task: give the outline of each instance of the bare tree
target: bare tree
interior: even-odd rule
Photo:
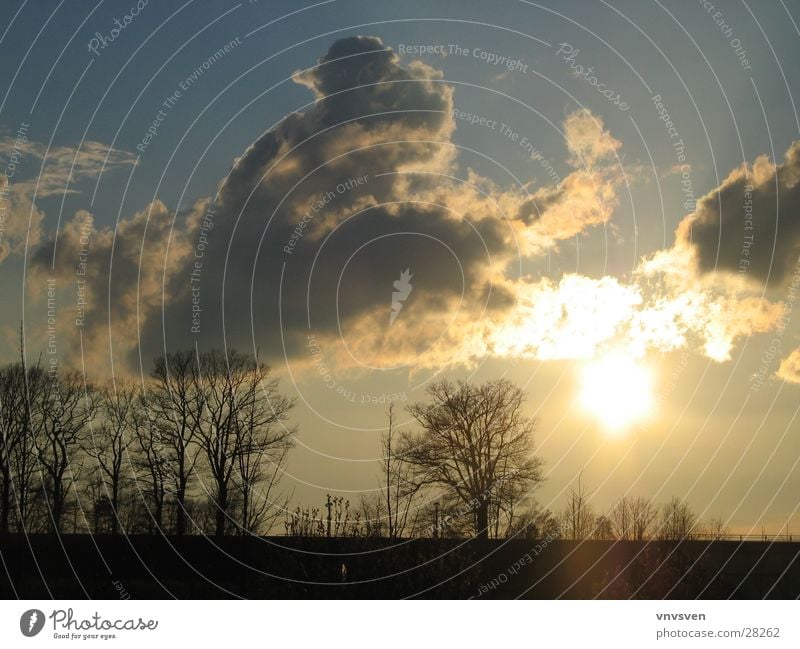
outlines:
[[[639,497],[635,498],[623,497],[613,506],[608,515],[615,537],[622,540],[645,540],[651,536],[653,525],[658,516],[658,511],[647,498]]]
[[[563,537],[561,524],[556,516],[547,509],[542,509],[535,504],[527,508],[516,517],[510,536],[521,539],[552,540]]]
[[[611,540],[615,538],[615,535],[612,524],[609,518],[604,515],[599,515],[595,520],[591,536],[593,539],[600,540]]]
[[[489,513],[490,523],[493,529],[495,538],[507,538],[511,535],[529,520],[531,515],[535,513],[531,508],[532,494],[527,485],[512,479],[500,481],[493,497],[490,501]]]
[[[91,385],[85,385],[83,377],[75,371],[59,376],[56,371],[50,371],[43,380],[32,410],[33,417],[40,420],[41,434],[34,438],[37,461],[48,503],[51,531],[61,532],[68,495],[78,478],[81,470],[80,457],[81,444],[86,434],[88,425],[94,418],[96,411],[96,399]]]
[[[435,538],[458,538],[475,532],[475,506],[473,502],[466,503],[451,489],[440,488],[435,491],[422,507],[418,507],[414,520],[412,531],[422,536],[431,536]],[[490,522],[489,531],[493,531],[493,527]]]
[[[364,527],[364,536],[371,538],[380,538],[386,536],[386,503],[381,494],[372,493],[368,496],[363,493],[360,502],[360,512]]]
[[[237,451],[233,483],[238,492],[241,502],[238,524],[243,531],[251,533],[268,532],[288,508],[289,497],[278,492],[279,483],[284,471],[289,451],[293,447],[296,428],[287,426],[285,422],[296,402],[280,393],[278,380],[271,376],[268,367],[254,360],[250,364],[248,375],[243,386],[244,398],[237,401],[236,420]]]
[[[398,435],[394,425],[394,404],[390,404],[387,413],[388,427],[381,440],[383,458],[380,460],[384,484],[384,499],[386,518],[386,530],[388,538],[395,539],[402,537],[406,531],[409,521],[409,517],[415,497],[420,489],[420,485],[414,482],[413,466],[404,460],[402,455],[398,455]]]
[[[16,529],[20,531],[29,531],[34,503],[37,499],[33,482],[37,471],[35,440],[40,432],[42,419],[32,417],[33,405],[40,402],[39,396],[46,377],[39,364],[28,368],[25,355],[24,332],[20,324],[20,362],[6,366],[3,371],[0,399],[0,417],[2,421],[2,439],[0,443],[0,472],[2,483],[3,518],[0,530],[9,531],[12,510],[15,515]]]
[[[707,535],[714,540],[719,540],[723,539],[730,534],[730,530],[726,525],[722,517],[715,517],[708,520],[703,527],[703,533]]]
[[[11,364],[0,369],[0,534],[9,532],[12,510],[15,506],[14,492],[16,479],[14,467],[17,454],[24,442],[28,432],[26,424],[25,383],[24,366],[20,364]]]
[[[696,531],[697,523],[697,516],[686,503],[674,496],[671,501],[663,506],[661,514],[661,522],[659,532],[659,538],[667,540],[681,540],[689,538]]]
[[[38,471],[35,440],[40,437],[42,428],[42,417],[34,417],[34,405],[40,402],[40,393],[48,377],[38,364],[27,369],[23,359],[22,363],[24,382],[23,397],[23,421],[21,425],[21,437],[12,455],[13,466],[15,511],[17,519],[16,530],[21,531],[28,531],[42,527],[36,525],[34,519],[41,518],[41,512],[36,511],[37,504],[42,501],[43,491],[41,487],[37,490],[35,481]]]
[[[422,433],[403,435],[402,458],[415,468],[415,482],[419,485],[437,485],[451,490],[474,514],[475,533],[482,541],[489,538],[489,506],[500,486],[512,480],[530,490],[542,480],[541,471],[542,460],[533,454],[533,433],[536,423],[522,414],[525,393],[506,380],[497,380],[474,386],[464,382],[453,383],[444,379],[431,385],[427,391],[431,402],[408,407],[410,412],[423,428]]]
[[[239,451],[239,444],[236,421],[236,407],[248,407],[242,401],[254,398],[245,391],[248,370],[247,359],[235,352],[227,354],[214,350],[199,354],[198,361],[199,371],[195,374],[196,385],[195,389],[202,403],[198,425],[198,438],[215,490],[215,535],[222,535],[228,518],[229,500],[229,488]]]
[[[202,400],[201,418],[198,422],[199,440],[215,490],[215,535],[223,535],[229,521],[235,522],[231,510],[231,490],[234,485],[238,487],[242,501],[242,527],[249,531],[262,520],[273,503],[261,493],[259,502],[254,499],[254,489],[261,485],[271,491],[282,471],[282,466],[292,442],[292,431],[282,426],[294,402],[279,394],[277,381],[270,379],[268,367],[257,360],[230,349],[227,353],[211,351],[200,354],[196,390]],[[272,472],[266,475],[265,466],[267,459],[272,461]]]
[[[88,457],[94,460],[93,472],[99,479],[105,493],[101,494],[106,500],[100,500],[108,506],[110,519],[110,530],[113,535],[119,532],[120,505],[122,493],[127,481],[123,473],[123,463],[128,450],[135,438],[136,415],[135,410],[140,403],[138,393],[135,386],[124,384],[108,386],[98,392],[98,401],[100,420],[95,433],[84,441],[83,448]]]
[[[596,520],[593,508],[590,502],[591,493],[587,493],[583,484],[582,473],[578,475],[577,486],[570,486],[567,495],[567,504],[561,515],[561,527],[566,538],[574,540],[583,540],[592,536],[595,526]]]
[[[632,540],[634,537],[634,529],[631,498],[623,497],[609,511],[608,516],[615,538],[622,540]]]
[[[187,518],[186,509],[187,495],[200,451],[198,443],[202,418],[203,399],[197,392],[197,363],[193,351],[178,351],[157,359],[151,376],[152,380],[147,393],[147,406],[151,423],[157,430],[144,433],[151,436],[155,431],[154,445],[150,447],[164,462],[163,469],[170,482],[170,488],[174,491],[176,502],[175,532],[179,535],[185,534]]]
[[[164,531],[165,523],[165,506],[169,485],[177,482],[171,471],[171,463],[163,442],[160,428],[150,410],[148,400],[140,397],[140,402],[133,412],[133,431],[136,441],[132,462],[136,471],[135,480],[138,486],[140,471],[143,476],[142,481],[145,485],[144,492],[146,497],[145,504],[149,520],[145,527],[150,530]]]
[[[651,501],[641,496],[631,501],[631,514],[633,522],[633,539],[639,541],[647,540],[652,537],[653,532],[653,528],[658,516],[658,511]]]

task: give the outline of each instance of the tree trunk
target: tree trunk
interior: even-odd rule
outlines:
[[[215,526],[215,535],[219,537],[224,535],[225,531],[225,525],[227,518],[228,501],[227,486],[223,485],[218,485],[217,504]]]
[[[176,496],[177,500],[176,517],[176,534],[182,537],[185,533],[186,524],[185,515],[185,487],[181,487],[177,492]]]
[[[112,508],[111,532],[113,535],[117,535],[119,530],[119,523],[118,518],[119,514],[118,505],[119,498],[118,491],[119,493],[118,479],[115,480],[112,486],[112,495],[111,510]]]
[[[162,533],[163,529],[163,519],[164,497],[163,493],[154,492],[154,516],[156,529],[154,530],[159,533]]]
[[[28,507],[30,489],[29,486],[30,480],[28,462],[28,449],[27,442],[23,439],[22,447],[19,452],[19,461],[15,465],[15,473],[17,478],[17,482],[15,486],[15,505],[17,513],[16,518],[16,532],[23,532],[27,527],[29,516]]]
[[[9,526],[11,503],[11,481],[10,476],[7,471],[4,471],[2,478],[2,491],[0,505],[0,533],[5,533],[9,532]]]
[[[53,487],[51,510],[51,524],[52,532],[59,534],[62,528],[62,521],[64,505],[64,499],[60,485],[56,482]]]
[[[485,543],[488,539],[488,530],[489,520],[488,511],[489,505],[488,501],[481,498],[479,498],[480,502],[476,511],[476,536],[481,542]]]
[[[251,532],[250,525],[250,497],[249,488],[244,488],[242,491],[242,533]]]

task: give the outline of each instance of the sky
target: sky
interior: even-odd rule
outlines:
[[[84,370],[92,381],[146,377],[155,356],[174,349],[235,347],[266,360],[298,403],[292,419],[300,428],[283,483],[299,503],[319,505],[328,492],[352,498],[377,487],[379,440],[391,401],[401,407],[425,399],[425,385],[441,377],[478,381],[507,377],[524,388],[547,478],[536,496],[542,505],[557,510],[580,472],[601,512],[623,495],[686,499],[703,518],[720,517],[737,532],[800,530],[800,441],[796,409],[800,392],[800,270],[800,92],[800,7],[795,1],[486,2],[144,2],[6,2],[1,20],[0,177],[1,360],[15,360],[22,321],[28,354]]]

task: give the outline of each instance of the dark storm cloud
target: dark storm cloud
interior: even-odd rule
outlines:
[[[405,268],[413,269],[413,300],[444,311],[453,296],[469,308],[482,307],[488,300],[486,267],[508,253],[511,231],[496,214],[454,212],[446,204],[414,198],[437,183],[423,175],[397,174],[404,171],[448,170],[454,152],[448,141],[453,129],[451,88],[435,81],[440,73],[420,63],[405,66],[376,38],[354,37],[336,42],[314,70],[298,73],[296,80],[314,90],[318,101],[306,112],[292,114],[250,146],[222,184],[204,253],[198,295],[202,308],[199,325],[193,332],[191,292],[166,307],[165,320],[169,348],[178,345],[190,334],[204,345],[222,345],[223,319],[227,344],[251,345],[251,309],[257,345],[265,356],[294,355],[304,343],[309,321],[315,335],[336,335],[340,327],[376,309],[385,309],[387,325],[394,282]],[[147,341],[160,347],[160,323],[150,323]],[[189,270],[174,277],[175,293],[189,285]],[[498,293],[488,307],[511,302]]]
[[[309,361],[308,336],[325,343],[337,360],[382,366],[420,361],[438,367],[472,358],[490,349],[483,340],[518,307],[519,291],[532,294],[524,279],[510,277],[512,260],[538,254],[609,219],[617,202],[615,191],[620,176],[608,165],[620,143],[609,136],[600,119],[585,111],[566,117],[567,151],[591,167],[576,169],[555,187],[540,186],[532,196],[523,188],[504,188],[470,170],[459,174],[454,143],[453,88],[441,82],[441,72],[415,60],[404,65],[379,39],[359,36],[336,41],[314,68],[296,73],[295,80],[315,93],[314,103],[289,115],[257,139],[235,162],[214,199],[200,200],[188,214],[176,214],[158,201],[112,229],[91,230],[90,260],[83,291],[90,298],[83,333],[99,356],[113,343],[116,367],[133,367],[168,350],[191,346],[256,348],[272,364],[284,356]],[[34,268],[42,275],[55,275],[74,287],[76,262],[84,245],[84,216],[79,215],[58,234],[55,263],[52,269],[54,237],[35,255]],[[407,269],[412,282],[398,315],[394,301],[395,283]],[[467,175],[460,183],[448,177]],[[465,351],[456,348],[469,338]]]
[[[719,271],[742,274],[746,278],[773,287],[781,285],[791,273],[800,253],[800,142],[794,142],[787,151],[783,162],[776,165],[763,156],[758,158],[751,168],[740,167],[731,173],[722,185],[699,200],[697,211],[685,219],[678,231],[679,242],[694,247],[699,270],[704,273]]]

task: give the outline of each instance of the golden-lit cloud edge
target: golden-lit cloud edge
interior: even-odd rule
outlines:
[[[317,100],[305,111],[293,113],[251,145],[220,184],[219,197],[200,199],[188,213],[177,214],[158,200],[112,229],[95,229],[92,216],[80,212],[33,254],[31,293],[44,301],[43,280],[56,277],[77,310],[76,263],[87,231],[90,251],[80,290],[90,304],[81,333],[92,338],[93,368],[108,371],[112,351],[119,371],[143,345],[144,353],[187,343],[195,297],[190,280],[200,240],[205,236],[202,300],[205,326],[194,339],[202,346],[221,346],[221,320],[227,308],[226,341],[246,349],[254,342],[245,313],[253,312],[259,350],[267,359],[309,365],[303,342],[310,328],[328,358],[342,370],[404,366],[415,370],[470,366],[487,356],[547,360],[589,358],[612,347],[638,358],[651,352],[689,349],[719,362],[727,361],[740,338],[774,329],[786,319],[783,304],[762,297],[758,288],[766,282],[779,287],[800,238],[793,219],[783,230],[764,221],[753,224],[759,243],[779,234],[778,263],[767,266],[753,256],[744,282],[730,258],[710,267],[713,221],[741,223],[741,207],[747,200],[765,210],[777,190],[789,210],[797,199],[799,143],[793,144],[780,165],[760,157],[752,167],[742,166],[698,202],[697,210],[681,221],[673,247],[643,258],[629,280],[569,274],[554,279],[514,275],[518,262],[558,250],[560,243],[610,222],[625,175],[617,155],[622,145],[606,128],[601,118],[583,109],[564,117],[565,147],[572,170],[557,186],[504,187],[468,168],[458,183],[453,89],[440,81],[442,73],[420,62],[404,65],[378,38],[356,37],[338,40],[314,68],[297,73],[296,81],[312,90]],[[365,259],[357,288],[341,299],[335,280],[356,241],[386,238],[396,231],[419,232],[421,236]],[[388,327],[387,287],[406,266],[397,249],[413,258],[435,258],[429,274],[418,273],[404,313]],[[64,362],[77,363],[76,328],[63,327]],[[456,255],[461,279],[443,260],[448,257],[424,248],[434,239]],[[335,190],[343,181],[370,173],[369,181],[346,191]],[[81,167],[87,174],[101,162],[99,143]],[[315,202],[326,207],[305,222],[300,236],[294,235]],[[723,241],[725,251],[741,248],[741,232],[738,239]],[[122,152],[113,158],[119,166],[132,163]],[[316,277],[322,277],[316,293],[309,295]]]

